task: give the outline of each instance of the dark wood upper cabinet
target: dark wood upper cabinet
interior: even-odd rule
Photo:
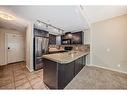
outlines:
[[[49,44],[51,45],[55,45],[56,43],[56,35],[50,34],[49,35]]]
[[[83,31],[79,31],[79,32],[72,33],[71,45],[72,44],[83,44],[84,42],[84,32]]]
[[[72,37],[70,38],[68,38],[68,36],[66,34],[61,36],[61,44],[65,45],[66,43],[66,45],[75,44],[83,44],[84,42],[84,32],[82,31],[78,31],[80,32],[71,33]]]
[[[49,37],[49,32],[47,31],[34,28],[33,34],[35,35],[33,36],[38,36]]]

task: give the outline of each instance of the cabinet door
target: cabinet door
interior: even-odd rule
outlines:
[[[34,32],[33,30],[34,35],[38,36],[49,37],[49,35],[48,31],[38,29],[34,28]]]
[[[49,36],[49,44],[54,45],[56,44],[56,36],[51,34]]]
[[[59,67],[58,74],[58,88],[61,89],[65,88],[70,81],[74,78],[74,62],[70,62],[72,63],[64,64],[59,64],[59,65],[58,69]]]
[[[83,67],[83,57],[80,58],[76,60],[75,61],[75,75],[77,75]]]
[[[84,36],[83,32],[81,31],[77,32],[76,32],[71,35],[73,35],[72,40],[72,44],[83,44]]]

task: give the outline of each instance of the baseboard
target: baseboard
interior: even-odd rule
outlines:
[[[106,67],[99,66],[97,65],[91,64],[86,66],[95,66],[96,67],[105,69],[117,72],[127,74],[127,72],[122,71],[110,68]]]
[[[0,66],[3,66],[8,64],[0,64]]]
[[[34,70],[31,70],[26,64],[26,68],[31,72]]]
[[[25,62],[27,61],[18,61],[16,62],[8,63],[4,64],[0,64],[0,66],[2,66],[15,63]]]
[[[86,64],[86,66],[93,66],[90,64]]]

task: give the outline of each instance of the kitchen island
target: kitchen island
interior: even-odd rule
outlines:
[[[43,80],[44,82],[49,88],[54,89],[61,89],[65,88],[66,85],[76,76],[85,65],[86,64],[85,59],[86,55],[90,54],[89,53],[89,51],[71,51],[67,52],[59,53],[51,54],[43,55],[43,61],[44,65],[43,72]]]

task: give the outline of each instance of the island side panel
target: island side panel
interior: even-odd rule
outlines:
[[[76,60],[75,61],[75,65],[74,68],[75,66],[75,70],[74,73],[75,71],[75,76],[78,74],[85,65],[85,56],[81,57]]]
[[[43,58],[44,67],[43,68],[43,80],[46,85],[51,89],[58,89],[58,80],[57,75],[58,77],[57,73],[58,69],[57,71],[57,63],[53,61],[51,61],[47,59]]]
[[[67,85],[74,77],[74,61],[69,63],[63,64],[58,64],[58,89],[64,89]]]
[[[86,56],[88,55],[84,55],[83,58],[83,62],[82,65],[83,63],[83,67],[86,66]]]

